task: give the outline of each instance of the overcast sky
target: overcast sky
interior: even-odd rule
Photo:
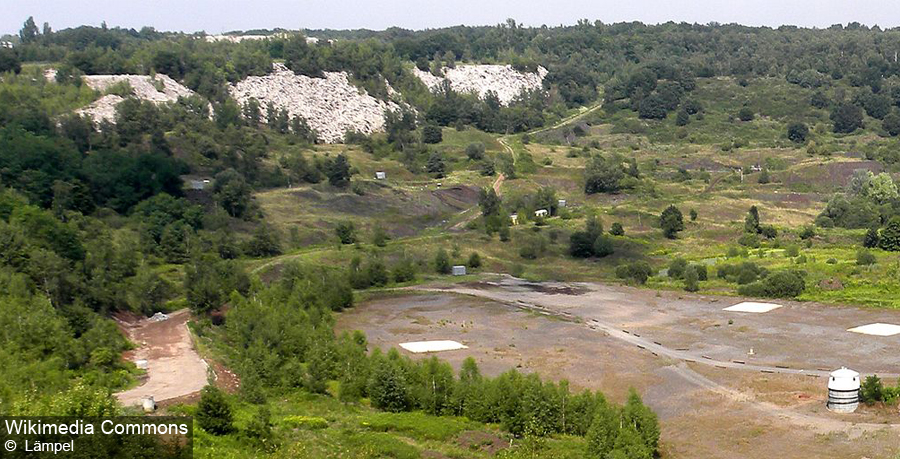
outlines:
[[[471,25],[497,24],[509,17],[529,26],[571,24],[582,18],[606,22],[639,21],[652,24],[668,21],[706,23],[711,22],[777,26],[786,24],[813,27],[825,27],[837,23],[857,22],[884,27],[900,26],[900,8],[896,1],[854,0],[618,0],[391,0],[365,1],[331,0],[0,0],[0,33],[17,33],[27,16],[33,16],[39,26],[47,21],[56,30],[85,24],[98,25],[104,20],[111,26],[138,28],[147,25],[166,31],[204,31],[211,33],[258,28],[358,28],[381,29],[393,26],[415,29],[431,28],[462,24]]]

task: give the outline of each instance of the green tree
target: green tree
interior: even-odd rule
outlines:
[[[608,406],[604,399],[598,405],[591,425],[586,435],[588,450],[594,457],[603,459],[608,457],[614,448],[619,435],[622,423],[618,411],[615,406]]]
[[[19,34],[20,39],[23,44],[31,43],[37,40],[40,35],[40,33],[33,18],[34,17],[29,16],[27,20],[24,22],[23,27],[20,31]]]
[[[379,225],[373,230],[372,241],[373,244],[378,247],[386,247],[387,243],[390,238],[389,236],[383,227]]]
[[[0,73],[10,72],[17,73],[21,72],[21,63],[17,53],[13,49],[2,47],[0,50]]]
[[[482,211],[482,215],[485,217],[496,215],[500,215],[501,211],[501,200],[492,187],[484,187],[479,192],[479,205]]]
[[[242,175],[233,169],[228,169],[221,172],[216,175],[213,187],[213,193],[219,205],[226,210],[230,216],[237,218],[242,218],[246,219],[252,216],[253,203],[251,194],[252,190]]]
[[[452,267],[448,252],[441,247],[435,255],[434,263],[434,267],[436,272],[440,274],[450,274],[452,271]]]
[[[863,126],[863,119],[862,110],[858,106],[848,103],[844,103],[835,106],[831,111],[830,118],[833,123],[833,129],[835,133],[850,133]]]
[[[346,156],[342,153],[331,159],[326,162],[324,171],[330,184],[335,187],[344,188],[348,186],[350,182],[350,166]]]
[[[441,178],[445,176],[446,167],[442,156],[440,152],[436,151],[431,153],[426,164],[426,170],[429,174],[433,174],[435,178]]]
[[[677,126],[683,126],[687,125],[690,121],[690,115],[686,110],[682,109],[677,112],[675,121]]]
[[[790,141],[797,143],[804,143],[806,140],[809,133],[809,129],[804,123],[800,122],[795,122],[788,125],[787,130],[787,136]]]
[[[443,140],[442,135],[442,131],[440,127],[436,125],[432,124],[425,124],[422,129],[422,142],[428,144],[435,144],[439,143]]]
[[[202,390],[195,417],[200,427],[206,431],[214,435],[225,435],[233,431],[233,416],[232,409],[223,392],[214,386],[208,385]]]
[[[622,411],[623,422],[624,424],[633,426],[642,439],[644,444],[652,455],[656,453],[658,449],[660,430],[658,420],[656,414],[648,407],[644,405],[638,393],[632,387],[629,391],[629,395]]]
[[[879,247],[884,250],[891,251],[900,251],[900,216],[893,216],[888,222],[880,234],[879,243]]]
[[[758,209],[754,204],[749,210],[747,215],[745,218],[744,229],[745,233],[756,234],[760,233],[760,218]]]
[[[890,135],[895,137],[900,135],[900,115],[897,114],[896,111],[893,111],[886,116],[885,116],[882,122],[882,126],[885,131]],[[0,69],[2,69],[2,59],[0,59]]]
[[[861,402],[871,405],[877,402],[884,401],[884,385],[880,378],[876,375],[871,375],[866,377],[860,386],[859,396]]]
[[[874,248],[879,246],[880,238],[879,232],[877,227],[870,227],[865,234],[863,242],[863,246],[867,248]]]
[[[683,216],[680,210],[672,204],[661,213],[660,220],[660,226],[663,230],[664,236],[670,239],[674,239],[677,237],[677,233],[684,230]]]
[[[749,107],[745,106],[740,109],[738,113],[738,117],[741,121],[745,122],[752,121],[755,116],[754,111]]]
[[[691,222],[692,221],[696,221],[697,217],[698,219],[698,214],[696,210],[692,208],[691,208],[689,213]]]
[[[340,222],[336,225],[335,229],[335,233],[338,237],[342,245],[343,244],[352,244],[357,241],[356,234],[356,229],[354,223],[350,221]]]
[[[607,160],[599,156],[595,156],[591,161],[585,171],[585,194],[591,194],[605,192],[615,192],[621,189],[620,181],[624,176],[621,165],[617,164],[611,160]]]

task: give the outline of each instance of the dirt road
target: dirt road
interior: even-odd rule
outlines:
[[[140,386],[115,394],[124,406],[140,404],[142,399],[151,396],[158,402],[185,396],[198,392],[208,383],[208,365],[199,355],[195,349],[187,325],[190,315],[189,310],[183,309],[170,314],[167,320],[157,321],[145,318],[135,322],[118,322],[124,327],[130,339],[140,347],[127,353],[125,358],[133,361],[140,360],[148,360],[147,379]]]

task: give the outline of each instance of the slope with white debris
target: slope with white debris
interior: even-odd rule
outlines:
[[[542,88],[543,80],[548,72],[545,68],[539,66],[536,72],[521,72],[508,65],[457,64],[454,68],[445,67],[442,69],[443,77],[439,77],[414,67],[413,72],[427,87],[433,91],[439,88],[444,81],[449,81],[451,89],[457,92],[474,93],[483,99],[489,90],[495,92],[503,105],[507,105],[523,92]]]
[[[384,111],[389,110],[396,110],[400,108],[396,103],[382,101],[373,97],[363,90],[351,84],[347,72],[325,72],[324,78],[315,78],[296,74],[281,64],[275,63],[271,74],[263,76],[250,76],[228,88],[232,97],[243,104],[253,97],[259,102],[264,114],[266,106],[270,101],[278,109],[286,109],[290,117],[298,115],[306,119],[309,125],[317,131],[320,140],[329,143],[341,142],[349,129],[366,135],[384,130]]]

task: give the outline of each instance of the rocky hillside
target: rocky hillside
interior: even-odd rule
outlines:
[[[524,90],[532,90],[541,88],[543,80],[547,73],[545,68],[539,67],[536,73],[521,72],[516,70],[510,65],[457,65],[453,68],[443,67],[444,78],[438,77],[414,67],[413,72],[422,82],[432,90],[438,89],[444,80],[448,80],[452,89],[458,92],[469,92],[474,93],[483,98],[488,91],[494,91],[503,105],[507,105]]]
[[[309,125],[318,132],[319,139],[328,143],[336,143],[342,141],[346,131],[351,130],[366,134],[382,131],[384,127],[384,110],[396,110],[400,107],[392,102],[385,102],[377,99],[350,83],[346,72],[325,72],[325,78],[313,78],[302,75],[297,75],[283,65],[274,63],[273,73],[263,76],[251,76],[230,87],[229,92],[241,105],[253,97],[259,102],[265,115],[265,109],[270,101],[277,107],[286,109],[291,117],[298,115],[306,119]]]
[[[154,76],[140,75],[88,75],[83,77],[85,83],[91,88],[100,92],[104,92],[116,85],[122,83],[128,83],[132,89],[132,93],[135,97],[157,103],[175,102],[179,97],[188,97],[195,93],[166,75],[158,74]],[[85,107],[76,111],[78,114],[90,116],[95,122],[108,121],[115,122],[116,107],[124,98],[114,94],[107,94]]]

